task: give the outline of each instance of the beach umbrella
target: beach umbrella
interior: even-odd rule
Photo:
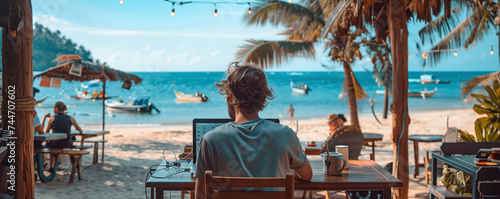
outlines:
[[[102,106],[103,114],[103,122],[102,127],[104,131],[105,128],[105,93],[106,81],[121,81],[125,82],[123,86],[128,85],[133,81],[136,85],[142,82],[142,80],[139,76],[129,73],[114,69],[104,65],[87,61],[83,61],[81,57],[77,55],[61,55],[54,60],[58,64],[54,67],[50,68],[35,76],[34,75],[34,79],[38,77],[43,77],[60,78],[69,81],[87,81],[99,79],[103,82],[103,96],[102,98],[103,102]]]

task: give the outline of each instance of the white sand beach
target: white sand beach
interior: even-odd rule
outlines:
[[[145,191],[145,179],[150,166],[159,164],[163,158],[162,154],[165,148],[172,148],[176,153],[181,151],[186,144],[192,143],[192,128],[190,124],[170,126],[136,127],[108,127],[112,134],[106,135],[107,141],[105,149],[105,162],[92,165],[92,153],[83,158],[82,181],[75,180],[75,184],[68,184],[69,178],[69,169],[59,171],[53,181],[44,183],[37,181],[35,185],[35,195],[37,199],[96,198],[146,198]],[[449,126],[458,128],[472,132],[474,120],[479,116],[471,109],[456,109],[452,110],[410,110],[411,123],[409,129],[409,135],[416,134],[444,134],[447,129],[447,117],[449,117]],[[382,166],[393,161],[393,150],[391,140],[392,119],[390,114],[388,119],[382,119],[380,124],[370,115],[364,115],[359,118],[363,132],[379,133],[384,135],[383,142],[376,142],[376,162]],[[326,116],[322,119],[310,120],[299,120],[298,137],[303,141],[323,141],[327,136]],[[422,168],[421,173],[417,178],[413,178],[414,159],[413,144],[409,141],[408,146],[409,150],[410,184],[409,198],[427,198],[427,189]],[[429,150],[439,149],[440,143],[420,143],[420,160],[425,154],[424,149]],[[180,198],[180,191],[165,192],[165,198]],[[370,147],[365,146],[359,159],[369,159]],[[174,155],[169,151],[164,153],[167,159],[173,159]],[[343,194],[330,193],[337,198],[346,198]],[[322,198],[324,192],[317,192],[314,198]],[[84,126],[83,129],[90,129],[95,127]],[[289,125],[288,121],[284,120],[282,124]],[[296,125],[291,126],[296,131]]]

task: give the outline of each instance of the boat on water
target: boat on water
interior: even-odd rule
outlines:
[[[421,98],[426,99],[428,97],[432,97],[437,91],[438,90],[437,87],[433,90],[430,90],[430,91],[426,89],[423,91],[413,91],[409,90],[408,93],[408,97],[423,97]],[[374,93],[374,94],[379,95],[383,95],[385,94],[385,90],[376,90]],[[392,93],[390,93],[389,96],[392,96]]]
[[[107,111],[111,112],[132,113],[151,113],[153,109],[159,113],[160,111],[155,107],[153,103],[150,102],[150,98],[148,97],[141,97],[143,98],[139,98],[131,99],[127,101],[123,101],[107,100],[105,102],[106,107],[107,105]]]
[[[70,96],[66,95],[66,97],[71,99],[78,100],[91,100],[102,99],[104,94],[105,93],[101,90],[102,85],[100,80],[92,80],[90,81],[81,83],[81,87],[80,88],[76,88],[75,91],[76,95],[72,95]],[[110,99],[113,97],[110,97],[106,96],[105,99]]]
[[[301,83],[296,85],[292,82],[294,81],[290,81],[290,86],[292,90],[293,93],[300,94],[308,94],[308,92],[310,91],[310,87],[309,89],[308,85]]]
[[[176,102],[180,102],[195,103],[206,102],[208,101],[208,97],[204,94],[199,94],[199,92],[198,91],[195,95],[189,94],[185,94],[185,93],[174,90],[174,92],[176,96],[177,97]]]
[[[439,84],[448,84],[452,81],[451,80],[445,81],[438,79],[434,79],[434,76],[430,74],[422,74],[420,77],[420,79],[410,78],[408,79],[409,83],[415,83],[428,84],[432,83]]]

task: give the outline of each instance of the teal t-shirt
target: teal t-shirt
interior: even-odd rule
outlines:
[[[204,179],[205,171],[212,170],[214,176],[262,177],[282,177],[286,176],[286,172],[292,169],[300,169],[305,165],[307,158],[303,151],[299,140],[294,131],[289,128],[277,123],[259,118],[255,120],[239,124],[231,122],[222,125],[216,128],[204,135],[200,142],[199,153],[197,159],[195,177]]]

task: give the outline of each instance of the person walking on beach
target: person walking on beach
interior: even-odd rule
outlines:
[[[288,115],[289,113],[289,119],[291,124],[294,124],[294,109],[291,103],[290,106],[288,110],[287,111]]]
[[[300,142],[293,130],[280,124],[259,118],[259,114],[273,97],[272,91],[268,87],[265,73],[259,68],[247,65],[240,66],[236,63],[230,65],[229,71],[234,69],[227,78],[216,85],[221,95],[225,94],[229,117],[235,121],[221,125],[203,136],[200,142],[199,154],[197,158],[195,175],[196,179],[195,194],[196,198],[205,198],[205,170],[212,170],[214,176],[265,177],[284,177],[285,173],[293,169],[296,173],[295,179],[309,181],[312,177],[312,170],[307,158],[302,150]]]

